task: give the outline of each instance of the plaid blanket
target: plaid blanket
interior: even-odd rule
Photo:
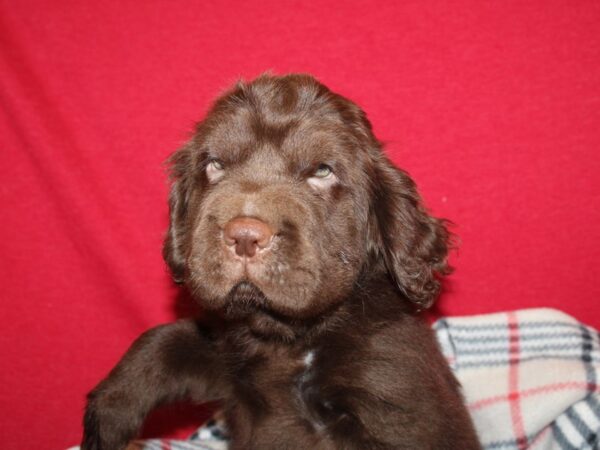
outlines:
[[[600,449],[600,398],[597,374],[600,367],[600,338],[597,331],[585,326],[562,312],[550,309],[531,309],[513,312],[439,320],[434,326],[443,351],[457,377],[463,385],[464,395],[484,449],[495,450],[549,450]]]
[[[532,309],[503,313],[442,319],[433,324],[443,352],[463,387],[464,396],[485,450],[600,450],[600,396],[598,380],[600,365],[600,336],[597,331],[582,324],[560,311],[549,309]],[[138,441],[130,445],[130,450],[227,450],[227,440],[223,424],[213,420],[200,429],[187,441],[163,440]]]

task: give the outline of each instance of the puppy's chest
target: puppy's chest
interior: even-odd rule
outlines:
[[[323,364],[322,358],[326,356],[319,347],[272,354],[267,358],[253,363],[249,361],[251,369],[237,378],[237,389],[241,402],[247,410],[248,415],[256,419],[257,423],[265,420],[269,421],[269,416],[294,422],[307,428],[307,431],[320,431],[329,420],[338,413],[326,394],[332,379],[338,368]]]

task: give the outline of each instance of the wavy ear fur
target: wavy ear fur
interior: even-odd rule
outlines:
[[[451,237],[444,220],[434,218],[428,214],[423,205],[414,183],[407,173],[395,167],[384,154],[378,151],[374,156],[374,164],[371,221],[369,225],[369,242],[372,250],[382,257],[386,267],[401,291],[413,302],[423,309],[431,306],[438,294],[440,287],[439,275],[448,274],[451,270],[446,261]]]
[[[163,257],[171,271],[173,278],[176,283],[183,283],[185,276],[185,260],[184,247],[183,243],[188,235],[189,220],[188,219],[188,212],[192,188],[192,159],[191,144],[187,144],[171,156],[168,161],[170,165],[170,174],[172,182],[169,198],[170,222],[163,246]]]

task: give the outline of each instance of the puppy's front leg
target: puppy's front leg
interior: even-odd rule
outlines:
[[[191,399],[201,402],[214,400],[224,397],[227,391],[224,370],[206,330],[200,323],[193,321],[180,321],[175,323],[154,328],[141,335],[134,343],[119,363],[101,383],[89,394],[84,420],[84,431],[82,450],[117,450],[124,449],[129,441],[134,438],[147,414],[158,405],[184,399]]]

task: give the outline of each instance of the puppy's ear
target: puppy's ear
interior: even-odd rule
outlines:
[[[163,257],[169,268],[176,283],[183,283],[185,275],[185,244],[188,234],[189,225],[188,212],[192,190],[193,173],[192,166],[192,144],[188,143],[169,158],[168,163],[170,167],[171,188],[169,198],[170,224],[163,245]]]
[[[395,167],[382,152],[378,151],[373,154],[374,164],[372,194],[371,218],[369,224],[369,240],[370,250],[383,260],[387,269],[401,291],[420,308],[427,308],[433,303],[440,289],[440,282],[438,277],[451,271],[446,261],[449,248],[450,237],[445,221],[430,216],[423,206],[414,182],[405,172]]]

